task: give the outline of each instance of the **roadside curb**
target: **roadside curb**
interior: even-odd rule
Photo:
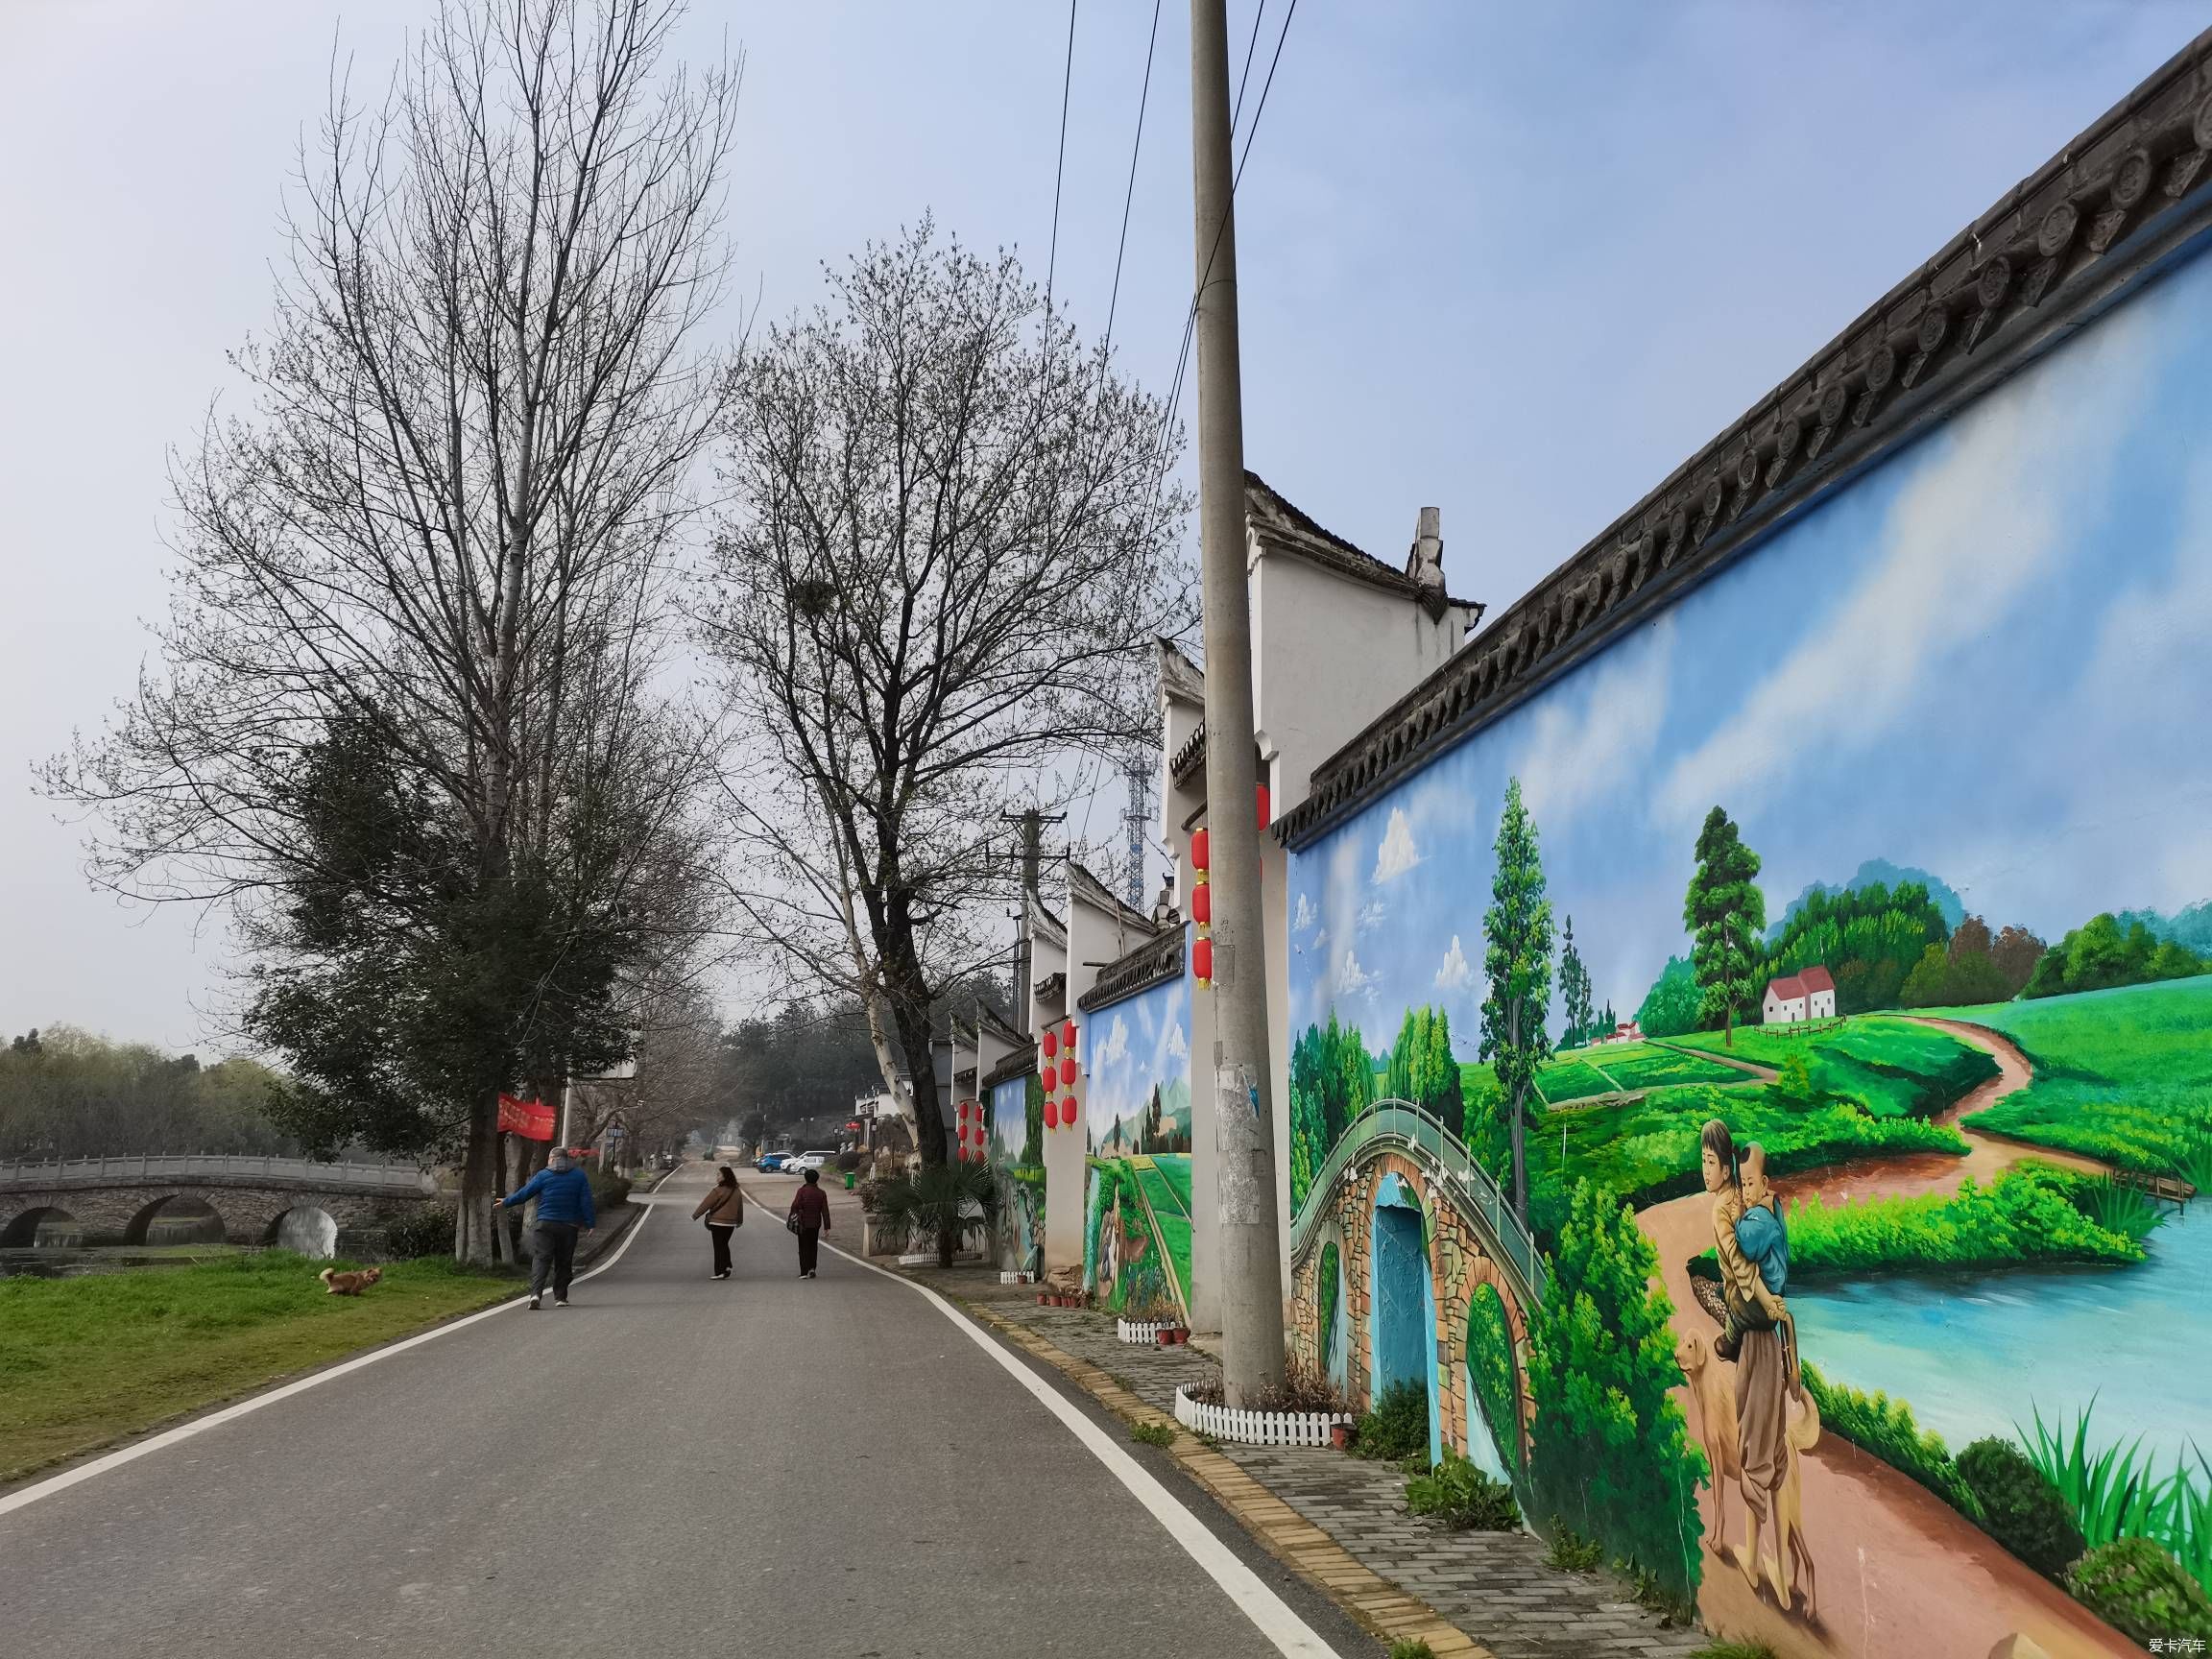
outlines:
[[[1427,1603],[1363,1566],[1325,1532],[1231,1459],[1191,1435],[1170,1414],[1148,1405],[1098,1367],[1070,1355],[1035,1332],[983,1306],[950,1295],[962,1311],[1017,1349],[1056,1369],[1119,1419],[1131,1425],[1165,1426],[1175,1432],[1166,1454],[1272,1554],[1345,1610],[1358,1623],[1384,1641],[1426,1641],[1436,1659],[1497,1659],[1492,1650],[1474,1641]]]

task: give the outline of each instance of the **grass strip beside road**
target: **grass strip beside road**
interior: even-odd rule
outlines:
[[[0,1483],[11,1482],[75,1456],[513,1296],[520,1288],[515,1276],[462,1269],[442,1259],[386,1264],[382,1281],[360,1297],[328,1296],[316,1276],[325,1263],[275,1251],[182,1267],[159,1267],[61,1279],[0,1279]]]

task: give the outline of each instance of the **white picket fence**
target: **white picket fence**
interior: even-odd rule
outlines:
[[[1186,1387],[1177,1387],[1173,1414],[1187,1429],[1236,1444],[1288,1447],[1324,1447],[1332,1444],[1332,1429],[1338,1424],[1351,1425],[1351,1414],[1255,1411],[1201,1404],[1191,1399]]]
[[[1132,1321],[1125,1318],[1117,1318],[1117,1334],[1121,1342],[1136,1345],[1156,1346],[1161,1331],[1171,1328],[1166,1321]]]

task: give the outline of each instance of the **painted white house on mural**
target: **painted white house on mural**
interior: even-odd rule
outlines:
[[[1836,986],[1825,966],[1812,966],[1794,974],[1776,977],[1767,984],[1763,1003],[1763,1022],[1767,1024],[1795,1023],[1836,1018]]]

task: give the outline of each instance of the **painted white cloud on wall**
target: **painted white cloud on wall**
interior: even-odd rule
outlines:
[[[1371,995],[1375,977],[1360,967],[1354,952],[1348,950],[1338,964],[1334,982],[1334,990],[1339,997],[1350,998]]]
[[[1800,765],[1832,766],[1837,753],[1865,750],[1929,705],[1927,684],[1963,635],[1995,629],[2071,551],[2088,552],[2071,533],[2079,508],[2104,499],[2118,448],[2155,368],[2152,329],[2126,306],[2058,353],[1956,417],[1935,443],[1942,445],[1898,493],[1883,526],[1874,562],[1862,582],[1763,682],[1745,690],[1736,713],[1671,769],[1654,801],[1663,823],[1692,827],[1718,802],[1739,818],[1788,787]]]
[[[1676,626],[1671,614],[1607,653],[1581,689],[1580,701],[1556,693],[1538,700],[1522,749],[1510,770],[1522,782],[1524,803],[1542,828],[1553,830],[1626,784],[1641,784],[1667,710]]]
[[[1170,1058],[1179,1060],[1188,1059],[1189,1049],[1183,1026],[1179,1021],[1168,1025],[1166,1040],[1166,1052]]]
[[[1302,933],[1313,928],[1319,914],[1306,893],[1299,893],[1290,927],[1293,932]]]
[[[1093,1070],[1103,1070],[1118,1065],[1127,1059],[1129,1047],[1127,1023],[1118,1013],[1112,1020],[1105,1039],[1092,1058]]]
[[[1387,914],[1386,906],[1380,901],[1374,901],[1362,906],[1357,919],[1357,927],[1359,932],[1369,932],[1381,926]]]
[[[1434,983],[1440,989],[1454,991],[1465,988],[1472,980],[1472,969],[1462,948],[1459,936],[1455,934],[1452,938],[1450,947],[1434,977]]]
[[[1407,873],[1420,862],[1420,854],[1415,846],[1407,813],[1403,807],[1392,807],[1378,854],[1372,880],[1379,884]]]

